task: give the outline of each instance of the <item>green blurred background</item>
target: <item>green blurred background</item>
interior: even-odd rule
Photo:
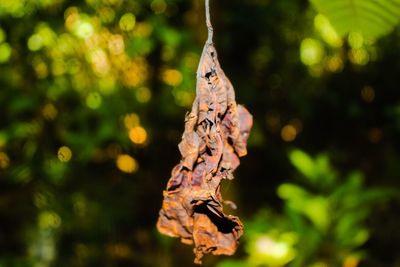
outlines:
[[[193,266],[192,248],[157,233],[155,226],[164,188],[172,168],[180,159],[177,145],[181,137],[185,112],[190,109],[195,93],[195,73],[206,34],[203,1],[197,0],[0,0],[0,267],[129,266],[157,266],[170,267]],[[230,267],[279,266],[345,267],[368,266],[400,266],[400,197],[400,91],[398,83],[400,75],[400,0],[311,0],[212,0],[211,6],[215,35],[214,39],[222,66],[234,85],[238,102],[245,104],[254,115],[255,123],[249,142],[249,153],[236,173],[236,179],[223,184],[222,195],[238,204],[238,211],[228,211],[240,216],[247,226],[239,251],[232,257],[205,257],[204,266]]]

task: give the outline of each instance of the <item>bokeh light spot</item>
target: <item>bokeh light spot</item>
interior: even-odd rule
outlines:
[[[136,22],[136,17],[131,13],[125,13],[121,18],[119,22],[120,29],[124,31],[128,31],[132,30],[135,26]]]
[[[95,49],[88,54],[88,60],[91,62],[92,68],[95,74],[101,77],[102,77],[108,74],[110,70],[110,66],[109,62],[108,57],[105,51],[101,49]]]
[[[151,7],[155,14],[160,14],[164,13],[167,7],[167,5],[165,1],[163,0],[153,0],[151,3]]]
[[[33,34],[28,40],[28,48],[32,51],[36,51],[40,50],[43,46],[43,38],[38,34]]]
[[[357,49],[362,48],[364,41],[364,39],[361,33],[355,32],[351,32],[348,37],[348,41],[349,45],[354,49]]]
[[[100,107],[102,103],[102,98],[100,94],[96,92],[92,92],[94,93],[91,93],[87,96],[86,101],[87,106],[92,109],[96,109]]]
[[[147,63],[145,59],[143,58],[135,58],[135,59],[131,61],[125,66],[124,65],[123,74],[123,80],[124,84],[131,87],[135,87],[139,85],[144,82],[147,78],[148,74]]]
[[[374,101],[375,97],[375,91],[373,87],[369,86],[366,86],[361,89],[361,97],[365,102],[369,103]]]
[[[73,30],[74,26],[77,22],[79,18],[79,13],[78,8],[73,6],[66,9],[65,13],[64,11],[65,24],[66,28],[71,31]]]
[[[56,228],[60,227],[61,223],[61,219],[57,213],[49,211],[44,211],[39,214],[38,223],[40,228],[45,229],[52,228]]]
[[[79,37],[83,39],[90,37],[94,32],[94,29],[92,24],[86,21],[79,21],[77,24],[75,29],[74,30],[75,34]]]
[[[53,104],[49,103],[45,105],[42,110],[43,117],[48,120],[52,120],[55,119],[58,113],[58,111]]]
[[[302,62],[306,65],[314,65],[320,63],[324,55],[324,49],[320,41],[310,38],[306,38],[301,42],[300,51],[300,57]]]
[[[45,208],[48,204],[48,200],[45,194],[39,193],[41,192],[36,192],[34,195],[33,201],[36,207],[40,209]]]
[[[337,48],[341,47],[343,43],[342,39],[335,30],[333,26],[331,24],[328,18],[321,14],[317,14],[314,20],[314,26],[317,30],[324,41],[331,46]]]
[[[37,56],[32,60],[32,65],[35,71],[36,75],[39,79],[43,79],[47,77],[49,73],[48,67],[46,63],[43,61],[41,57]]]
[[[101,20],[105,23],[109,23],[113,21],[115,18],[115,12],[112,8],[106,7],[101,7],[98,12]]]
[[[366,49],[362,48],[358,49],[351,49],[348,54],[350,61],[355,64],[361,65],[365,65],[369,62],[370,58],[368,53]]]
[[[136,160],[132,157],[131,156],[126,154],[122,154],[117,157],[116,164],[119,170],[126,173],[132,173],[137,171],[138,169],[138,164]]]
[[[179,70],[171,69],[166,69],[162,74],[162,78],[164,82],[168,85],[173,86],[177,86],[181,84],[183,78],[181,72],[177,71]]]
[[[297,135],[297,131],[295,127],[293,125],[289,124],[283,127],[281,131],[281,136],[284,141],[289,142],[293,141],[296,137]]]
[[[64,75],[67,69],[66,63],[61,59],[55,59],[53,62],[51,70],[53,75],[55,76],[59,76]]]
[[[135,113],[132,113],[125,115],[124,120],[124,124],[127,129],[131,129],[135,127],[139,126],[140,122],[140,120],[139,116]]]
[[[11,46],[7,43],[2,43],[4,44],[0,44],[0,63],[3,63],[8,61],[11,56],[12,51]]]
[[[108,42],[108,47],[111,54],[118,55],[124,52],[125,47],[123,38],[121,35],[117,34],[111,36]]]
[[[141,87],[137,89],[136,90],[135,95],[138,102],[142,103],[146,103],[150,101],[151,97],[151,92],[149,88],[145,87]]]
[[[131,129],[130,129],[129,133],[129,137],[132,142],[136,144],[143,144],[146,142],[147,138],[147,134],[146,130],[142,127],[141,126],[137,126]]]
[[[71,160],[72,156],[72,152],[70,148],[66,146],[63,146],[59,148],[57,153],[58,159],[62,162],[67,162]]]
[[[10,163],[10,160],[7,154],[3,152],[0,152],[0,169],[4,169],[8,167]]]
[[[334,56],[329,58],[326,63],[326,67],[328,71],[338,73],[336,72],[340,72],[343,68],[343,61],[340,56],[336,55]]]

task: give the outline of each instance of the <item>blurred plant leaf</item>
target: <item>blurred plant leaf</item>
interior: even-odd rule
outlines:
[[[305,176],[308,178],[314,178],[314,174],[315,164],[313,160],[309,155],[304,152],[300,150],[295,150],[290,153],[289,158],[291,162],[296,168],[299,171]]]
[[[400,20],[400,0],[334,0],[329,1],[319,0],[310,0],[310,1],[316,10],[326,16],[339,34],[344,35],[350,32],[361,32],[365,37],[377,38],[391,32],[395,26]]]
[[[310,198],[310,194],[304,189],[299,186],[292,184],[290,184],[286,183],[279,186],[278,191],[278,195],[283,199],[291,200],[301,205],[300,201]]]
[[[331,185],[336,180],[336,176],[335,172],[331,169],[329,159],[326,155],[323,154],[319,155],[314,159],[306,153],[297,149],[290,152],[289,157],[291,162],[301,174],[303,174],[305,178],[314,185],[324,187]]]
[[[350,201],[354,195],[359,192],[360,187],[362,186],[363,178],[362,174],[360,172],[354,171],[348,175],[348,179],[342,184],[336,188],[330,197],[331,199],[334,203],[341,202],[346,202]]]
[[[363,225],[364,220],[368,217],[369,211],[365,209],[360,209],[356,210],[351,211],[353,212],[348,212],[338,220],[337,224],[335,228],[335,235],[338,242],[343,245],[348,246],[353,246],[355,247],[363,244],[368,238],[368,231],[359,228]],[[360,232],[361,230],[366,233],[362,234]],[[357,239],[356,236],[360,236]],[[363,237],[362,239],[361,234]]]
[[[286,200],[289,207],[295,210],[300,213],[304,214],[319,230],[325,231],[329,225],[330,221],[329,212],[329,204],[328,200],[324,197],[316,195],[311,195],[305,190],[299,186],[292,184],[282,184],[278,189],[278,194],[281,198]]]

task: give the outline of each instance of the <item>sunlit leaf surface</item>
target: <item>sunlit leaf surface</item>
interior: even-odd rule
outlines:
[[[310,0],[310,1],[318,11],[326,16],[330,21],[340,35],[343,35],[350,32],[359,32],[368,37],[373,38],[377,38],[390,32],[400,20],[400,0],[328,0]]]

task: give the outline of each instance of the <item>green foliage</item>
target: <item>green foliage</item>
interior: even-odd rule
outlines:
[[[330,169],[329,160],[327,155],[321,155],[314,160],[308,155],[304,152],[300,150],[294,150],[289,154],[289,158],[291,162],[303,176],[307,179],[310,184],[314,184],[315,186],[319,186],[324,187],[328,186],[335,182],[336,178],[337,178],[333,170]]]
[[[352,172],[343,178],[338,175],[333,169],[326,154],[313,158],[301,150],[294,150],[288,155],[292,163],[301,174],[299,184],[287,183],[281,184],[278,188],[277,193],[284,202],[284,214],[275,214],[265,211],[261,212],[251,221],[246,225],[250,229],[246,237],[246,249],[248,256],[244,262],[249,266],[283,266],[289,263],[289,266],[318,266],[322,264],[329,266],[337,266],[344,265],[346,260],[361,261],[363,253],[360,248],[369,238],[369,231],[366,225],[366,220],[370,216],[373,206],[388,200],[392,194],[390,190],[382,188],[366,188],[363,184],[363,175],[359,172]],[[220,266],[232,266],[224,262]]]
[[[378,1],[372,0],[332,0],[328,1],[322,0],[310,0],[317,11],[327,16],[330,21],[340,35],[346,34],[350,32],[358,32],[370,38],[377,38],[383,35],[390,33],[400,20],[400,1],[396,0],[382,0]]]

